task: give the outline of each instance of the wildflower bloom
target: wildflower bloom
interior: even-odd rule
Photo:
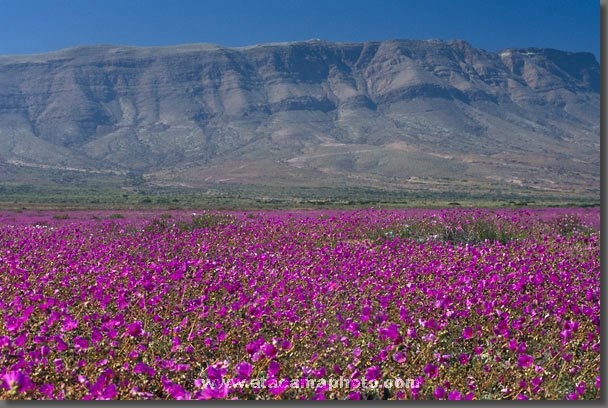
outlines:
[[[351,391],[350,393],[349,391],[348,398],[350,400],[361,400],[361,396],[360,392],[355,391]]]
[[[384,398],[382,391],[360,390],[363,379],[403,374],[403,369],[414,363],[416,385],[388,391],[390,399],[462,398],[600,398],[600,245],[598,209],[570,209],[598,223],[588,231],[558,233],[551,218],[566,209],[426,210],[424,215],[410,210],[309,211],[234,213],[234,222],[184,228],[178,210],[153,229],[147,214],[132,213],[118,221],[101,214],[79,213],[70,221],[49,221],[57,229],[32,227],[33,219],[10,213],[11,223],[22,218],[24,226],[6,225],[6,212],[0,212],[0,307],[5,313],[0,335],[0,394],[9,398],[265,399]],[[480,225],[500,225],[518,236],[505,242],[467,237],[460,242],[444,231],[463,235]],[[16,385],[11,390],[3,377],[11,372],[27,374],[36,387],[29,395],[20,394]],[[329,376],[351,379],[347,389],[313,388]],[[287,376],[305,384],[287,390]],[[258,376],[267,377],[263,387],[251,385]],[[73,386],[61,387],[60,378],[73,378]],[[176,270],[184,275],[177,281],[170,277]],[[487,389],[488,381],[502,385],[497,389]],[[305,381],[316,380],[312,389]],[[36,214],[36,223],[46,215]]]
[[[584,392],[585,394],[586,385],[585,381],[581,381],[575,386],[575,390],[578,395],[583,396]]]
[[[136,321],[126,326],[126,331],[128,335],[134,337],[138,337],[142,335],[143,333],[143,323],[140,321]]]
[[[427,364],[424,368],[423,370],[426,375],[430,378],[433,378],[437,376],[438,374],[438,367],[435,365],[431,364]]]
[[[270,377],[274,377],[278,374],[280,370],[280,366],[278,362],[275,360],[271,360],[269,364],[268,371],[268,373]]]
[[[77,351],[84,350],[85,350],[89,347],[89,343],[88,340],[82,337],[78,336],[75,336],[73,342],[74,340],[74,346]]]
[[[64,318],[64,320],[62,326],[62,331],[70,331],[75,330],[78,326],[78,321],[70,316],[69,315]]]
[[[53,397],[54,385],[50,383],[46,383],[39,387],[39,391],[48,398],[52,398]]]
[[[533,363],[533,357],[529,355],[525,354],[520,354],[518,357],[518,366],[522,368],[526,368],[531,366]]]
[[[1,376],[0,380],[2,380],[2,385],[5,390],[15,390],[21,393],[25,393],[29,391],[34,389],[35,387],[28,375],[20,371],[9,371]]]
[[[433,393],[433,396],[437,399],[441,399],[445,398],[446,394],[446,390],[442,387],[438,385],[435,389]]]
[[[242,361],[235,366],[235,371],[238,377],[248,379],[253,369],[252,365],[244,361]]]
[[[462,338],[464,339],[468,339],[472,338],[474,333],[473,329],[469,326],[466,326],[463,330],[462,334]]]
[[[387,338],[393,341],[396,341],[399,337],[399,325],[395,324],[396,323],[391,323],[388,327],[380,328],[379,331],[380,336]]]
[[[9,337],[7,336],[0,336],[0,348],[6,347],[6,346],[10,345],[11,341]]]
[[[269,393],[275,396],[277,396],[283,393],[290,385],[290,381],[286,379],[284,379],[284,380],[280,382],[275,386],[269,387]]]
[[[223,399],[227,397],[229,391],[227,384],[223,383],[216,385],[209,384],[202,390],[195,394],[195,398],[203,400],[216,399]]]
[[[150,377],[154,376],[156,372],[154,368],[142,362],[138,362],[133,368],[133,372],[137,374],[144,374]]]
[[[261,349],[266,357],[270,358],[274,358],[275,357],[277,353],[277,349],[276,348],[273,344],[269,343],[264,343],[261,347]]]
[[[25,333],[21,333],[20,335],[15,338],[14,343],[17,347],[22,347],[27,341],[27,336]]]
[[[222,369],[218,368],[214,366],[208,366],[206,370],[207,376],[209,379],[216,380],[221,380],[223,376]]]
[[[579,395],[575,392],[571,392],[567,394],[565,399],[568,400],[577,400],[579,399]]]
[[[117,387],[115,383],[111,383],[104,386],[97,394],[97,398],[95,399],[106,400],[112,400],[116,398],[118,393]]]
[[[164,391],[168,394],[170,398],[178,400],[186,400],[190,399],[190,394],[179,384],[173,383],[164,376],[160,378]]]
[[[291,342],[288,340],[282,340],[281,342],[281,346],[282,350],[286,351],[291,349],[293,346],[292,342]]]
[[[448,400],[462,400],[462,394],[457,390],[453,390],[448,393]]]
[[[543,383],[543,378],[541,377],[535,377],[530,380],[531,387],[532,385],[532,392],[536,394],[537,393],[539,392],[541,384]]]
[[[404,352],[400,351],[393,354],[393,360],[398,363],[405,363],[405,362],[407,359],[407,354]]]
[[[377,380],[381,377],[382,373],[381,368],[377,366],[374,366],[370,367],[366,370],[365,377],[367,381]]]

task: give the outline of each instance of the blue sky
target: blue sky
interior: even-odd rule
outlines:
[[[476,47],[495,52],[505,48],[543,47],[574,51],[591,51],[599,61],[600,37],[600,0],[312,0],[0,0],[0,54],[26,54],[50,51],[78,45],[95,44],[114,44],[147,46],[205,42],[232,47],[271,42],[295,41],[318,38],[330,41],[355,41],[397,39],[464,39]]]

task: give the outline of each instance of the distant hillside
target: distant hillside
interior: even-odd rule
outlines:
[[[202,187],[220,183],[286,186],[377,186],[397,190],[427,188],[517,188],[529,191],[550,191],[574,197],[600,197],[599,64],[591,53],[574,53],[548,49],[509,49],[494,53],[474,48],[463,41],[396,41],[353,43],[314,41],[229,48],[203,44],[153,48],[110,46],[79,47],[46,54],[22,56],[0,56],[0,183],[47,183],[52,172],[55,182],[69,183],[73,177],[112,180],[119,185]]]

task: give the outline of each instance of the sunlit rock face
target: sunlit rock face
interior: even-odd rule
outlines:
[[[592,54],[543,49],[508,49],[496,53],[474,48],[464,41],[396,41],[353,43],[311,41],[228,48],[204,44],[151,48],[111,46],[78,47],[45,54],[22,56],[0,56],[0,165],[77,171],[136,172],[147,175],[150,182],[186,185],[226,178],[242,182],[275,182],[277,177],[294,184],[311,177],[360,183],[370,178],[391,184],[415,177],[433,179],[465,178],[471,180],[574,186],[581,189],[599,189],[599,65]]]

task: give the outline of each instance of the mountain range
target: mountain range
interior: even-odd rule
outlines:
[[[136,185],[200,189],[219,184],[290,186],[369,186],[392,190],[459,189],[520,190],[540,194],[550,192],[575,197],[599,197],[600,169],[600,65],[591,53],[532,48],[491,52],[475,48],[463,40],[402,40],[355,43],[339,43],[311,40],[233,48],[202,44],[161,47],[137,47],[106,45],[77,47],[43,54],[0,56],[0,184],[70,183],[72,179],[117,180],[124,187]]]

